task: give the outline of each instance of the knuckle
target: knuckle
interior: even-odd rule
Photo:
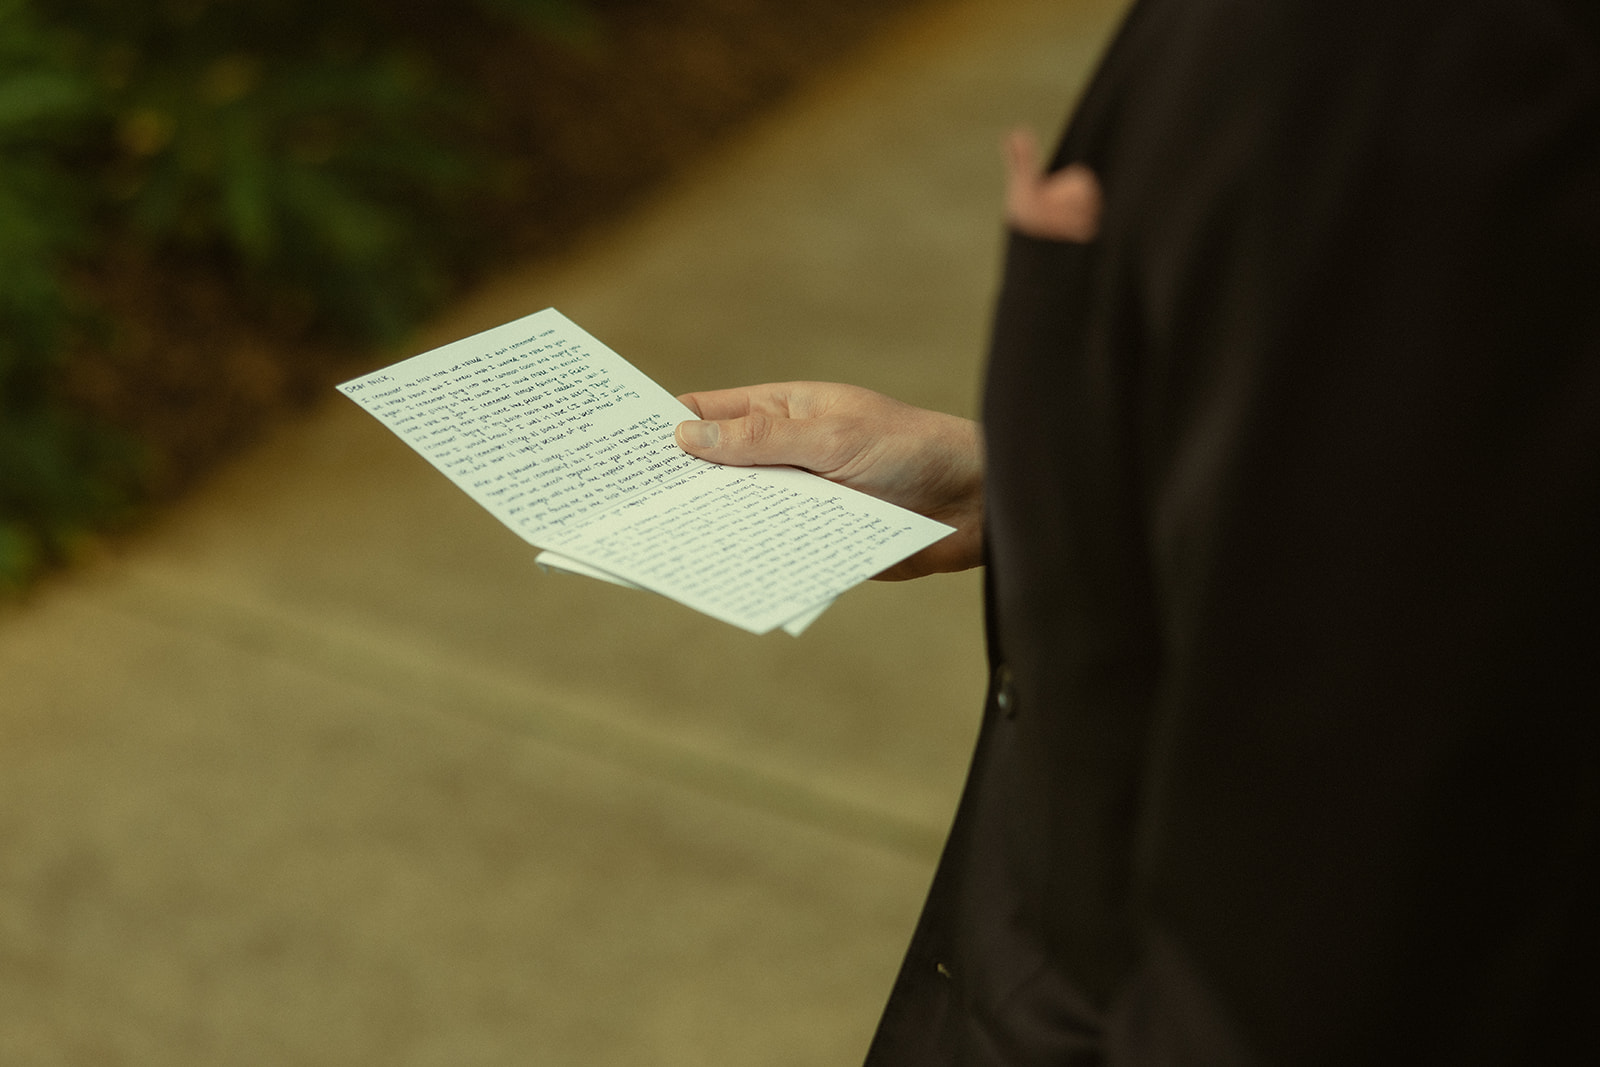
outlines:
[[[735,432],[732,436],[732,442],[746,449],[758,449],[768,444],[773,436],[773,419],[763,414],[752,414],[735,422]]]

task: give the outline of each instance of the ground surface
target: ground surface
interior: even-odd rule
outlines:
[[[850,590],[802,638],[753,636],[641,592],[538,573],[531,550],[361,410],[328,390],[316,410],[286,422],[128,540],[42,585],[28,604],[0,608],[0,1064],[58,1067],[837,1067],[860,1063],[920,907],[966,769],[986,683],[977,572]],[[927,407],[972,412],[1001,242],[999,142],[1012,123],[1054,127],[1101,46],[1117,0],[941,0],[708,155],[703,166],[563,255],[512,266],[454,303],[418,336],[418,348],[450,341],[543,306],[556,306],[674,392],[781,376],[855,381]]]

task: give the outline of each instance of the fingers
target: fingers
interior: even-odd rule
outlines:
[[[1031,187],[1038,181],[1041,168],[1037,138],[1031,130],[1019,127],[1008,135],[1005,145],[1009,189],[1015,194]]]
[[[1030,213],[1037,186],[1041,180],[1038,143],[1033,131],[1026,129],[1016,129],[1009,134],[1004,145],[1007,170],[1006,211],[1008,220],[1013,224]]]
[[[1052,235],[1064,240],[1085,243],[1094,239],[1098,232],[1102,201],[1100,185],[1094,173],[1083,164],[1072,164],[1046,179],[1046,194],[1049,216],[1048,224]]]
[[[675,440],[685,452],[711,461],[733,465],[793,464],[788,458],[769,458],[775,448],[782,450],[782,442],[772,443],[771,418],[785,416],[787,407],[783,399],[781,385],[760,385],[687,394],[677,398],[698,415],[701,420],[681,422],[675,429]]]
[[[689,393],[678,397],[679,401],[690,407],[701,419],[733,419],[757,412],[785,416],[789,411],[789,394],[795,383],[770,383],[745,387]]]
[[[1008,172],[1006,211],[1008,222],[1019,231],[1036,237],[1081,243],[1093,240],[1098,233],[1102,202],[1101,186],[1092,170],[1077,162],[1049,174],[1042,174],[1038,142],[1030,130],[1016,130],[1008,138],[1005,146]]]
[[[833,423],[816,418],[829,410],[840,394],[852,388],[828,383],[786,382],[687,394],[678,398],[700,416],[700,421],[680,423],[675,432],[679,446],[692,455],[731,465],[789,465],[825,473],[838,443],[837,435],[830,432]]]
[[[691,455],[731,466],[788,466],[803,469],[956,527],[959,532],[880,576],[887,579],[976,566],[981,562],[982,494],[981,445],[976,424],[969,420],[908,405],[865,388],[834,383],[792,382],[684,395],[679,399],[702,418],[680,422],[674,430],[678,446]]]
[[[676,442],[685,452],[714,462],[737,466],[774,465],[794,466],[816,471],[829,471],[832,439],[824,427],[814,420],[799,420],[756,412],[741,417],[682,422],[675,429]]]

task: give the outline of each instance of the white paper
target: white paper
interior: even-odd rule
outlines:
[[[723,467],[683,454],[672,437],[676,423],[695,416],[660,386],[552,308],[408,359],[339,387],[510,528],[534,545],[619,581],[656,592],[756,634],[814,617],[840,593],[953,532],[950,527],[797,469]]]
[[[631,589],[641,588],[633,583],[578,561],[544,550],[535,557],[535,563],[542,569],[552,572],[577,575],[596,579]],[[798,637],[833,603],[831,599],[782,624],[782,629],[792,636]]]

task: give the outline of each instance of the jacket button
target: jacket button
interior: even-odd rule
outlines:
[[[1017,701],[1013,683],[1013,675],[1009,666],[1002,664],[996,668],[994,676],[995,700],[997,709],[1008,719],[1016,718],[1017,710]]]

